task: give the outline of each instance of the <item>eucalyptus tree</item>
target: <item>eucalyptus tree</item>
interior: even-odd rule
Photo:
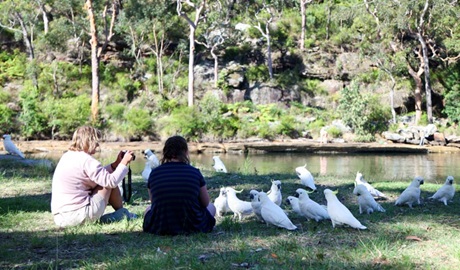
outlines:
[[[108,0],[102,7],[99,7],[102,12],[97,12],[97,6],[94,6],[92,0],[86,0],[84,7],[88,15],[88,21],[90,25],[90,32],[91,38],[90,42],[91,48],[92,84],[91,113],[93,123],[97,123],[99,116],[99,89],[100,85],[99,74],[99,66],[101,55],[104,51],[108,43],[114,35],[114,31],[115,23],[121,4],[119,0],[112,0],[109,4]],[[103,33],[102,37],[104,42],[100,46],[99,41],[98,21],[95,14],[101,14],[102,19]]]
[[[200,0],[193,2],[189,0],[177,0],[177,15],[185,19],[189,25],[189,57],[188,80],[188,106],[191,107],[194,105],[194,68],[195,46],[195,35],[198,25],[203,18],[206,13],[206,0]],[[195,18],[192,20],[193,16]]]
[[[458,46],[452,41],[457,39],[458,31],[459,6],[457,1],[443,0],[423,0],[375,1],[363,0],[365,10],[374,18],[376,29],[373,37],[386,41],[381,44],[386,45],[392,52],[405,60],[407,71],[415,83],[414,95],[415,99],[416,123],[420,121],[422,113],[422,98],[423,88],[425,88],[426,110],[429,123],[433,121],[431,93],[433,92],[430,73],[433,66],[441,66],[445,63],[444,59],[455,59],[459,52]]]
[[[163,62],[163,58],[167,49],[179,36],[177,29],[180,29],[176,13],[175,5],[166,1],[158,0],[147,1],[139,0],[129,0],[124,3],[124,8],[120,15],[117,30],[119,31],[130,46],[129,54],[135,58],[138,72],[146,73],[144,66],[145,60],[153,54],[156,60],[155,72],[158,91],[161,95],[165,95],[165,84],[164,79],[165,65]]]
[[[2,11],[0,14],[0,27],[12,32],[19,41],[21,38],[27,50],[29,66],[28,68],[34,87],[38,89],[38,73],[36,69],[34,45],[34,38],[33,34],[39,23],[39,10],[36,5],[36,2],[8,0],[0,2],[0,10]]]
[[[305,49],[305,43],[306,25],[306,5],[314,1],[312,0],[300,0],[300,4],[301,22],[301,28],[300,45],[300,49],[303,50]]]
[[[219,55],[217,50],[219,50],[226,41],[230,39],[231,33],[231,26],[229,17],[227,16],[229,8],[226,2],[215,1],[208,6],[208,12],[207,17],[205,23],[206,24],[204,32],[200,33],[196,41],[196,43],[201,45],[205,47],[210,53],[214,60],[214,87],[217,88],[218,82],[218,59]]]

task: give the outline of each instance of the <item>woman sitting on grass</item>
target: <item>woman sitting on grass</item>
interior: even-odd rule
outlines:
[[[211,203],[204,178],[200,171],[196,168],[190,165],[188,148],[186,140],[180,136],[173,136],[166,141],[163,150],[163,155],[160,166],[152,170],[148,180],[148,186],[151,205],[147,209],[144,217],[143,230],[146,232],[161,235],[171,235],[186,234],[198,232],[206,233],[211,231],[215,225],[216,221],[214,217],[216,212],[215,206]]]
[[[117,157],[116,161],[104,167],[100,162],[93,157],[99,144],[100,132],[94,128],[89,126],[81,126],[74,132],[71,145],[66,153],[60,159],[55,170],[52,182],[52,188],[51,209],[56,224],[61,227],[73,226],[82,224],[88,222],[94,222],[98,220],[105,223],[121,220],[125,217],[129,219],[138,217],[131,213],[125,208],[123,208],[123,200],[118,186],[128,172],[128,165],[133,158],[133,151],[120,152]],[[116,211],[109,214],[103,215],[106,207],[109,203]]]

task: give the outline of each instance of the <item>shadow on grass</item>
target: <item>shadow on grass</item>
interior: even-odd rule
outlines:
[[[330,221],[314,222],[295,215],[287,205],[283,204],[293,222],[299,229],[293,232],[260,223],[252,216],[240,221],[233,221],[231,213],[219,220],[213,233],[184,236],[158,236],[142,233],[142,219],[106,225],[96,224],[61,230],[53,226],[39,231],[25,230],[20,225],[0,234],[0,268],[56,268],[153,269],[171,269],[178,268],[201,269],[258,268],[269,269],[376,269],[407,269],[424,268],[423,264],[411,259],[411,253],[401,257],[404,247],[417,244],[405,238],[414,234],[423,241],[435,238],[428,227],[437,224],[444,229],[435,232],[439,234],[453,227],[459,228],[458,216],[455,210],[460,206],[457,199],[447,207],[440,203],[424,201],[423,205],[412,208],[394,206],[394,201],[404,188],[388,188],[380,191],[389,194],[389,200],[379,201],[388,212],[360,215],[353,191],[353,180],[347,181],[324,177],[317,180],[318,190],[309,196],[320,204],[326,204],[323,191],[328,188],[339,191],[338,198],[369,229],[364,231],[341,227],[333,229]],[[220,186],[231,186],[245,191],[237,196],[248,201],[249,189],[269,191],[272,179],[282,180],[283,198],[295,194],[295,190],[302,187],[298,178],[290,174],[254,175],[232,174],[211,174],[206,180],[212,199],[217,198]],[[13,198],[0,198],[0,215],[18,211],[43,212],[49,214],[51,197],[49,193],[38,195],[24,195]],[[144,183],[137,178],[133,183],[133,200],[127,205],[141,212],[148,203],[147,190]],[[426,198],[429,192],[422,192],[422,197]]]
[[[4,215],[10,212],[14,212],[23,211],[25,212],[50,211],[51,193],[45,193],[47,194],[31,195],[24,195],[13,197],[0,198],[0,215]]]

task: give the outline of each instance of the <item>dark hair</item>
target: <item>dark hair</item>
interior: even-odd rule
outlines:
[[[187,164],[190,164],[190,162],[188,154],[188,147],[187,142],[184,137],[178,136],[172,136],[166,140],[163,150],[163,156],[161,160],[161,164],[172,161],[174,159]]]

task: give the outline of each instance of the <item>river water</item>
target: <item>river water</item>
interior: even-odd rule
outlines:
[[[267,175],[275,173],[291,174],[295,177],[295,168],[307,164],[307,169],[315,176],[326,175],[349,179],[354,179],[357,171],[362,172],[366,180],[374,182],[383,181],[410,181],[416,176],[423,176],[426,182],[442,184],[448,175],[452,175],[456,179],[460,174],[460,153],[401,154],[320,154],[298,153],[269,153],[259,154],[251,153],[249,154],[217,154],[224,163],[229,173],[240,173],[251,174],[257,171],[257,175]],[[202,170],[212,170],[213,154],[195,154],[190,156],[192,164]],[[131,165],[133,174],[140,174],[144,168],[145,160],[141,153],[136,153],[137,158]],[[95,155],[104,163],[112,162],[118,152],[108,151]],[[33,156],[37,158],[45,158],[57,161],[63,153],[49,153]]]

